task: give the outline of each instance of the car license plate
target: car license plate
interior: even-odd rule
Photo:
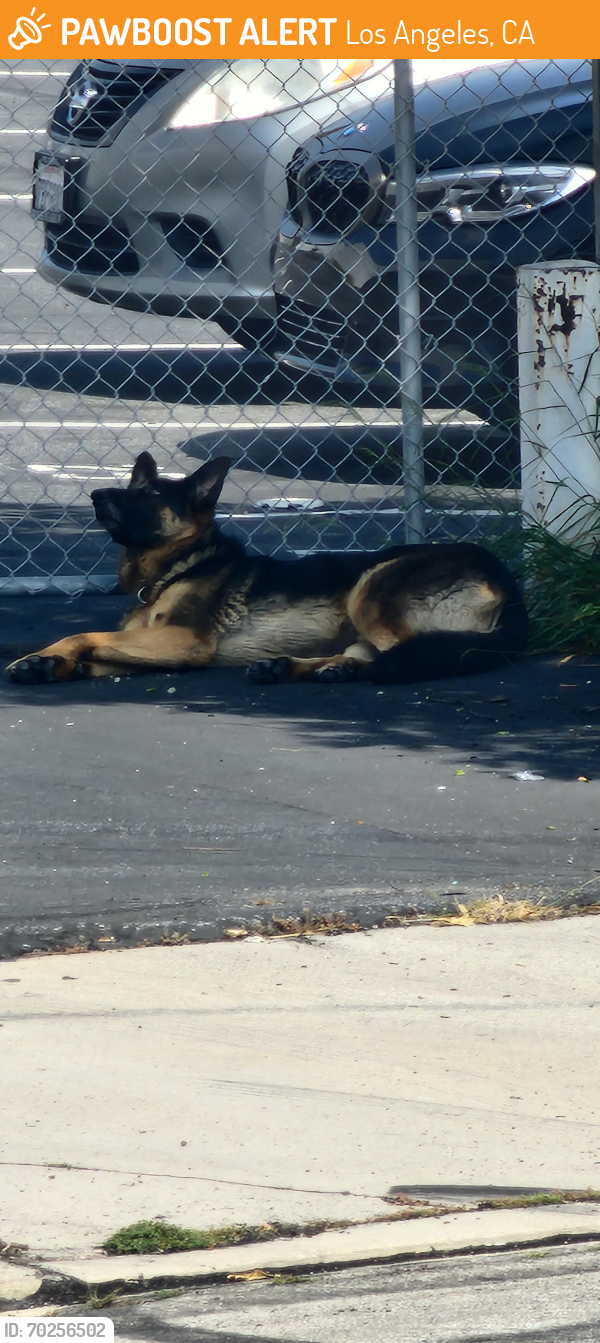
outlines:
[[[37,218],[43,221],[51,223],[61,223],[65,217],[63,203],[65,184],[65,166],[42,156],[37,154],[34,166],[32,211]]]

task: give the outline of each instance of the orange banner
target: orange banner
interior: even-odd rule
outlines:
[[[51,0],[46,4],[8,0],[0,43],[0,56],[7,60],[118,58],[269,58],[304,57],[363,58],[367,57],[463,58],[467,60],[550,59],[557,50],[566,57],[580,58],[595,51],[600,56],[600,5],[586,4],[567,25],[562,4],[541,2],[513,4],[513,0],[490,0],[490,4],[412,3],[410,10],[382,0],[370,6],[371,12],[367,18],[362,4],[348,3],[338,12],[333,4],[309,17],[304,10],[291,17],[289,2],[284,12],[268,3],[258,11],[225,5],[215,18],[213,8],[193,10],[185,6],[138,3],[126,15],[123,5],[98,0]]]

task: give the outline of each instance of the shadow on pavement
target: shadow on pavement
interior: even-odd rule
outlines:
[[[159,1315],[145,1310],[137,1323],[132,1316],[133,1312],[130,1308],[128,1313],[118,1314],[113,1309],[110,1316],[114,1321],[120,1339],[125,1343],[129,1340],[137,1340],[142,1343],[189,1343],[191,1331],[189,1317],[181,1325],[172,1319],[161,1319]],[[194,1302],[193,1337],[194,1343],[254,1343],[281,1343],[286,1342],[279,1336],[266,1335],[261,1327],[258,1333],[250,1334],[246,1332],[242,1335],[236,1332],[224,1331],[220,1328],[216,1330],[204,1328],[198,1321],[201,1317],[203,1307],[201,1298]],[[165,1281],[168,1285],[172,1280],[166,1277]]]
[[[203,461],[221,452],[231,456],[238,468],[269,474],[292,480],[303,478],[331,483],[400,485],[402,475],[402,428],[393,423],[375,425],[360,422],[341,425],[323,423],[263,425],[239,424],[206,432],[178,443],[178,449],[190,457]],[[490,507],[483,490],[514,488],[519,466],[518,441],[506,430],[455,422],[448,425],[437,423],[425,426],[425,478],[429,484],[439,484],[442,477],[445,485],[470,485],[480,491],[479,507]]]
[[[121,398],[182,404],[219,405],[276,405],[290,399],[308,403],[359,404],[378,408],[382,407],[382,388],[367,388],[361,383],[337,387],[335,383],[314,375],[288,373],[281,365],[262,355],[250,354],[242,349],[219,348],[205,353],[186,352],[163,355],[152,350],[129,358],[103,351],[54,350],[40,354],[38,350],[12,351],[0,360],[0,383],[44,391],[56,390],[114,398],[117,393]],[[398,391],[386,398],[385,404],[400,404]]]
[[[127,703],[160,703],[176,714],[214,714],[282,721],[303,740],[327,748],[387,746],[399,752],[426,752],[439,745],[451,749],[462,760],[491,771],[529,770],[551,778],[576,781],[600,778],[600,660],[554,656],[522,660],[481,676],[379,689],[371,684],[328,686],[312,685],[250,686],[242,671],[225,669],[175,673],[147,672],[137,676],[49,686],[30,687],[14,685],[5,678],[0,682],[0,703],[95,704],[98,708]],[[30,652],[76,630],[116,628],[130,602],[119,596],[83,596],[71,601],[52,593],[33,597],[0,597],[0,657],[4,665],[20,653]]]

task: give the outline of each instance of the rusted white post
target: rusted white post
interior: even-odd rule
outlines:
[[[600,544],[600,266],[594,263],[567,261],[521,267],[518,272],[518,326],[521,433],[522,505],[524,521],[536,521],[567,541],[588,550]]]

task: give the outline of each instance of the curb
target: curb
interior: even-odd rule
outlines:
[[[0,1310],[21,1309],[35,1303],[84,1301],[91,1293],[107,1295],[114,1291],[135,1293],[172,1286],[192,1286],[222,1281],[258,1270],[267,1273],[331,1269],[390,1261],[555,1243],[600,1240],[600,1210],[595,1204],[572,1204],[567,1206],[504,1211],[486,1211],[413,1221],[359,1225],[342,1231],[323,1232],[309,1239],[286,1240],[205,1251],[193,1251],[163,1255],[109,1257],[101,1255],[79,1260],[55,1260],[43,1266],[0,1265]],[[18,1288],[8,1297],[11,1283]]]
[[[18,1305],[21,1301],[28,1303],[40,1290],[42,1283],[42,1273],[32,1266],[10,1260],[0,1260],[0,1310],[6,1304]]]
[[[319,939],[436,926],[437,920],[460,921],[458,907],[454,899],[433,890],[408,891],[391,901],[388,887],[379,889],[372,887],[334,888],[315,900],[315,926],[302,924],[310,897],[308,891],[298,890],[281,917],[298,925],[297,931],[289,934],[271,933],[268,924],[249,917],[245,906],[241,913],[230,912],[211,920],[174,918],[129,922],[118,920],[109,924],[85,918],[66,920],[57,932],[56,920],[24,920],[16,924],[0,924],[0,963],[31,955],[101,953],[114,950],[144,950],[148,948],[184,944],[200,946],[217,944],[226,945],[251,939],[275,943],[291,937],[299,939]],[[491,921],[489,926],[500,926],[509,922],[528,924],[597,915],[598,897],[578,894],[576,890],[550,890],[548,886],[521,885],[513,894],[504,895],[498,886],[483,892],[491,902],[501,894],[507,906],[528,901],[533,905],[547,902],[549,913],[545,920],[523,917],[519,919]],[[461,894],[464,904],[477,903],[482,895],[481,883],[464,882]],[[266,888],[257,886],[249,891],[248,900],[260,897]],[[275,901],[285,894],[278,888],[268,888]],[[474,926],[488,926],[484,920],[473,919]]]

